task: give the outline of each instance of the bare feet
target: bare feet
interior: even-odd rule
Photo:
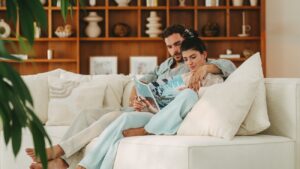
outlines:
[[[124,129],[122,133],[124,137],[139,136],[148,135],[149,133],[142,127],[140,128],[132,128],[125,130]]]
[[[69,167],[67,163],[62,159],[61,158],[57,158],[48,162],[48,169],[67,169]],[[42,164],[40,163],[33,163],[30,165],[30,169],[42,169]]]
[[[56,145],[52,147],[46,149],[47,158],[48,160],[52,160],[57,158],[63,155],[64,155],[64,150],[58,145]],[[40,162],[40,159],[36,157],[35,152],[36,151],[32,148],[26,148],[25,150],[28,156],[29,156],[34,160],[32,161],[39,162]]]
[[[76,168],[77,169],[86,169],[86,168],[78,165]]]

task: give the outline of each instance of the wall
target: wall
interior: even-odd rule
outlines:
[[[300,0],[266,0],[266,20],[267,48],[266,50],[267,54],[267,77],[300,77],[300,9]]]

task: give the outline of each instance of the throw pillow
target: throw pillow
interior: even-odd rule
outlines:
[[[24,75],[26,76],[22,76],[22,77],[30,92],[33,99],[33,109],[41,121],[42,123],[46,123],[47,119],[48,105],[49,98],[48,89],[48,80],[47,76],[31,75]]]
[[[244,81],[248,78],[259,78],[259,84],[257,90],[252,92],[255,92],[256,94],[254,101],[246,118],[242,124],[237,134],[238,135],[251,135],[256,134],[266,129],[270,126],[270,122],[268,116],[267,110],[266,95],[266,91],[264,83],[263,71],[262,69],[260,55],[259,53],[256,53],[243,64],[245,66],[243,66],[235,71],[228,77],[226,81],[229,82],[235,82]],[[245,67],[247,68],[248,67],[250,69],[245,69]],[[244,76],[239,76],[242,75]]]
[[[60,78],[49,77],[48,81],[49,83],[49,94],[50,98],[48,110],[48,118],[47,125],[70,125],[74,119],[76,115],[82,111],[87,108],[91,109],[95,109],[103,107],[103,101],[106,88],[106,83],[102,83],[90,81],[81,81],[60,79]]]
[[[257,90],[261,79],[261,62],[259,54],[253,56],[246,61],[234,72],[230,76],[223,84],[219,84],[207,87],[203,95],[184,120],[178,131],[178,135],[208,135],[230,139],[234,137],[243,121],[244,121],[257,94]]]

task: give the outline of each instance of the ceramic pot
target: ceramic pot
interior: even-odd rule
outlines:
[[[85,30],[85,32],[88,37],[92,37],[93,38],[97,37],[101,35],[101,29],[99,25],[98,26],[98,22],[102,21],[104,19],[100,16],[98,16],[96,12],[89,12],[89,15],[83,19],[88,22],[88,24]]]
[[[40,38],[41,34],[41,28],[37,26],[36,22],[34,22],[34,37],[36,38]]]
[[[129,4],[131,0],[115,0],[115,1],[118,5],[119,6],[128,6],[128,4]]]
[[[11,30],[10,26],[2,19],[0,21],[0,38],[8,38],[10,36]]]

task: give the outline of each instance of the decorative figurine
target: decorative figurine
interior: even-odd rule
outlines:
[[[10,26],[2,19],[0,21],[0,38],[8,38],[10,36],[11,30]]]
[[[158,37],[162,32],[161,28],[160,30],[161,25],[162,24],[158,22],[162,19],[161,18],[157,16],[157,12],[156,11],[152,11],[151,10],[150,15],[147,19],[147,20],[149,23],[145,26],[149,29],[144,32],[150,36],[148,37]]]

